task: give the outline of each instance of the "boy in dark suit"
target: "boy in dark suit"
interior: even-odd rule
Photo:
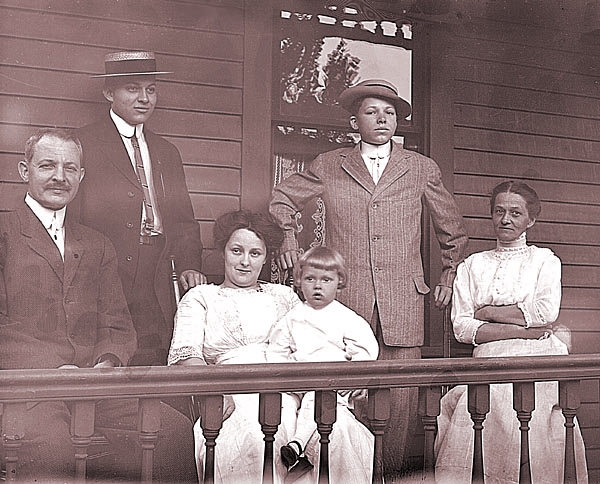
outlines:
[[[132,365],[165,365],[172,335],[174,314],[176,309],[174,288],[171,282],[171,255],[181,274],[179,278],[183,291],[207,280],[200,272],[202,248],[199,225],[195,219],[185,180],[181,156],[174,145],[147,129],[145,124],[154,112],[157,100],[156,75],[168,73],[157,70],[153,52],[116,52],[105,56],[105,73],[94,77],[105,78],[103,93],[111,107],[99,122],[78,129],[76,133],[81,141],[86,168],[86,178],[75,201],[80,222],[97,230],[107,236],[114,245],[117,255],[119,275],[138,337],[138,349],[131,362]]]

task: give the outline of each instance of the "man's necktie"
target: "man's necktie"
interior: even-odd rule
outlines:
[[[376,155],[378,156],[369,156],[369,159],[371,162],[373,170],[373,174],[372,174],[375,184],[377,184],[379,179],[381,175],[381,166],[380,166],[382,162],[385,158],[385,156],[379,156],[379,154]]]
[[[144,199],[145,217],[142,225],[140,243],[148,243],[148,238],[152,235],[152,231],[154,227],[154,216],[148,181],[145,171],[140,149],[136,135],[135,134],[130,138],[134,150],[134,154],[137,177],[142,187]]]

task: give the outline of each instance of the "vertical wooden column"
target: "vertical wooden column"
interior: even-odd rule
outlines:
[[[576,474],[574,440],[574,419],[580,404],[580,380],[572,381],[559,381],[559,402],[565,421],[566,434],[564,472],[564,484],[573,484],[577,483]]]
[[[75,465],[76,479],[82,482],[86,480],[88,450],[94,430],[96,401],[78,401],[73,403],[71,423],[70,430],[72,442],[75,449]]]
[[[513,383],[513,407],[517,414],[517,417],[520,423],[521,438],[520,447],[520,465],[519,480],[520,484],[531,484],[530,454],[529,449],[529,423],[532,417],[532,413],[535,408],[535,382],[528,382],[526,383]]]
[[[281,422],[281,409],[282,397],[280,393],[270,393],[268,394],[260,394],[259,401],[259,422],[264,435],[265,447],[264,451],[263,484],[271,484],[274,482],[273,469],[273,448],[274,436],[277,431],[278,427]]]
[[[368,389],[367,416],[371,430],[374,435],[374,455],[372,480],[373,484],[383,484],[383,437],[390,415],[390,405],[391,397],[389,388]]]
[[[483,451],[482,435],[483,423],[490,408],[490,392],[489,385],[486,384],[482,385],[468,385],[468,410],[473,421],[474,437],[473,466],[472,471],[472,484],[484,484],[484,474]]]
[[[5,403],[2,418],[2,443],[5,455],[6,480],[12,482],[17,481],[18,452],[21,446],[24,435],[24,425],[23,423],[26,411],[26,403]]]
[[[337,392],[331,390],[315,391],[315,420],[317,424],[317,429],[320,435],[320,451],[319,474],[318,484],[329,484],[329,437],[336,419],[337,403]]]
[[[160,407],[161,403],[159,399],[145,399],[139,399],[138,418],[138,430],[142,451],[141,482],[146,483],[152,483],[153,475],[153,468],[154,452],[158,438],[160,427]]]
[[[222,426],[223,420],[223,395],[208,395],[200,398],[200,423],[205,439],[206,453],[204,467],[204,484],[214,484],[215,468],[215,453],[216,439]]]
[[[367,402],[367,418],[375,439],[375,448],[373,454],[373,484],[383,484],[383,438],[390,416],[390,405],[391,397],[389,388],[369,388],[369,399]]]
[[[435,461],[434,456],[434,445],[437,426],[437,419],[440,413],[440,402],[442,394],[442,388],[439,386],[419,387],[419,414],[423,423],[424,431],[424,478],[433,478],[434,474]]]

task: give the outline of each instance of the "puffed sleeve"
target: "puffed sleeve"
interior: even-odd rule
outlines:
[[[345,322],[344,337],[344,342],[346,345],[346,351],[351,357],[353,361],[361,361],[376,360],[379,352],[379,347],[369,323],[360,316],[354,313],[351,318],[349,316]]]
[[[207,303],[202,291],[204,286],[200,285],[189,290],[183,297],[180,302],[175,316],[173,336],[169,352],[167,365],[175,365],[178,361],[193,357],[204,360],[203,352],[207,315]]]
[[[532,294],[517,305],[522,312],[526,322],[526,327],[535,327],[544,326],[553,323],[558,317],[561,300],[561,260],[549,250],[538,251],[543,257],[538,273],[535,289]]]
[[[470,258],[458,265],[456,277],[454,281],[453,292],[451,316],[454,334],[457,340],[462,343],[471,344],[476,345],[475,338],[478,328],[486,322],[474,318],[475,309],[474,296],[470,271]]]
[[[279,363],[292,361],[290,357],[295,350],[295,346],[290,326],[291,322],[289,313],[277,322],[272,328],[268,337],[268,346],[266,352],[266,358],[268,363]]]

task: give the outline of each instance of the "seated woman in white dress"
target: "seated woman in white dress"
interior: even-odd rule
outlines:
[[[224,214],[216,220],[214,231],[215,245],[224,255],[224,282],[219,285],[210,284],[196,286],[187,292],[178,306],[168,364],[201,365],[266,363],[265,352],[271,327],[300,301],[292,289],[286,286],[258,281],[263,266],[269,259],[270,253],[280,247],[283,237],[281,229],[269,217],[243,210]],[[224,423],[216,441],[215,460],[215,483],[249,484],[260,483],[262,478],[264,449],[264,437],[258,421],[258,394],[226,396],[224,404]],[[373,454],[373,437],[346,409],[340,412],[330,438],[330,460],[340,472],[331,472],[331,483],[359,482],[350,474],[356,465],[372,466]],[[295,431],[297,403],[289,394],[282,394],[282,422],[275,437],[275,449],[286,444]],[[197,460],[201,483],[204,468],[205,440],[197,423],[195,429]],[[282,483],[288,471],[276,452],[274,470],[275,483]],[[311,472],[297,482],[316,482]],[[355,436],[362,440],[356,443]]]
[[[566,329],[559,331],[551,327],[559,315],[561,295],[561,263],[551,250],[526,244],[526,231],[533,226],[541,210],[539,198],[532,188],[521,182],[504,182],[494,188],[490,203],[493,225],[497,240],[496,249],[471,255],[458,268],[454,288],[452,319],[454,334],[459,342],[475,345],[473,357],[527,356],[532,355],[568,355],[568,345],[561,340]],[[520,431],[513,404],[511,383],[490,385],[490,410],[483,424],[483,463],[486,483],[519,483]],[[471,483],[474,437],[473,424],[467,409],[467,386],[457,386],[443,397],[435,444],[436,458],[436,480],[438,484]],[[533,483],[563,483],[565,446],[564,418],[558,404],[558,382],[540,382],[535,384],[535,405],[529,431],[531,475]],[[578,483],[587,483],[587,474],[584,446],[580,431],[575,427],[575,450]]]

